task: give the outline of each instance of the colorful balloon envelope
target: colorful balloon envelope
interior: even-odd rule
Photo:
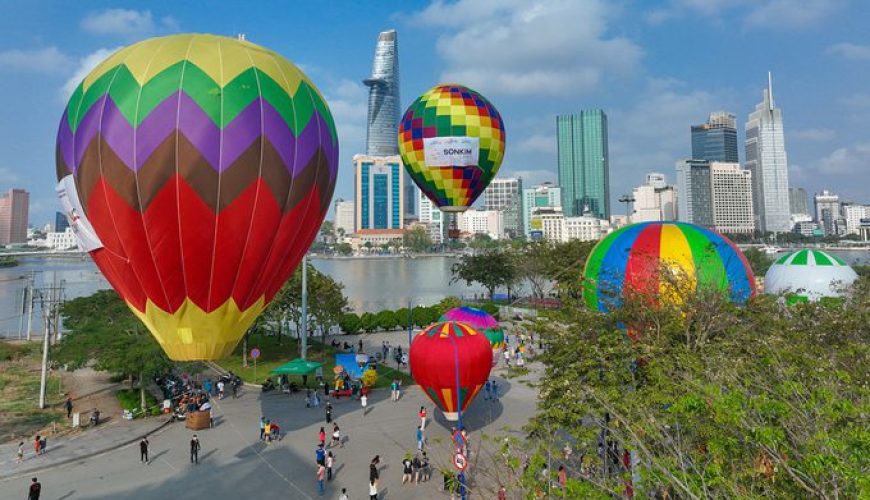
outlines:
[[[174,360],[217,359],[229,354],[243,334],[292,273],[313,240],[326,213],[334,189],[338,164],[338,140],[328,105],[308,78],[295,65],[276,53],[243,40],[202,34],[184,34],[145,40],[117,51],[96,67],[74,91],[61,119],[57,141],[58,195],[80,241],[113,287]]]
[[[462,85],[450,83],[436,86],[416,99],[406,111],[400,123],[398,136],[399,150],[407,170],[414,181],[425,195],[443,212],[461,212],[471,206],[495,176],[503,160],[505,144],[505,130],[500,114],[490,102],[476,91]]]
[[[655,304],[682,300],[686,291],[691,292],[701,288],[724,291],[735,303],[742,303],[755,293],[754,276],[744,255],[730,240],[718,233],[694,224],[679,222],[645,222],[626,226],[612,233],[598,243],[587,258],[584,274],[584,300],[589,307],[603,311],[612,310],[621,306],[623,299],[632,294],[639,294]]]
[[[805,249],[780,256],[768,269],[764,281],[764,292],[770,294],[785,294],[787,303],[814,302],[842,297],[850,286],[858,279],[857,273],[840,258],[835,255],[819,250],[809,250]]]
[[[448,311],[440,318],[440,321],[457,321],[465,323],[471,326],[484,334],[490,343],[491,348],[493,352],[493,366],[497,363],[501,353],[505,346],[505,334],[499,323],[494,317],[482,310],[467,306],[462,306]]]
[[[447,420],[457,420],[459,411],[465,411],[483,386],[490,374],[492,353],[490,345],[486,337],[468,324],[452,321],[446,321],[431,325],[417,335],[413,340],[410,347],[409,358],[413,378],[437,407],[443,411]]]

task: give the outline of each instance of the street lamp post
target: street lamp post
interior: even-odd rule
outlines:
[[[302,281],[301,304],[301,351],[300,355],[301,359],[306,360],[307,355],[308,310],[308,301],[307,278],[307,254],[303,256],[302,263]]]

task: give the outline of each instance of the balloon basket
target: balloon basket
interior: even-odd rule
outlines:
[[[453,422],[458,421],[458,416],[459,416],[458,412],[442,412],[446,420]]]

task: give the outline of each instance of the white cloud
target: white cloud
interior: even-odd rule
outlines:
[[[870,94],[860,93],[856,93],[849,96],[844,97],[839,99],[839,103],[849,107],[860,108],[865,108],[870,107]]]
[[[752,8],[745,19],[746,25],[759,28],[801,28],[817,24],[839,9],[841,0],[770,0]]]
[[[169,31],[177,31],[179,26],[176,20],[169,16],[163,17],[156,22],[151,12],[147,10],[143,11],[115,8],[91,13],[81,21],[81,28],[91,33],[101,35],[112,35],[130,37],[148,35],[160,30]]]
[[[556,145],[555,136],[552,134],[537,134],[524,137],[516,146],[518,151],[532,153],[555,154],[556,150]]]
[[[60,89],[62,99],[67,100],[78,85],[94,68],[110,55],[122,47],[116,47],[114,48],[101,48],[81,58],[78,62],[76,68]]]
[[[642,49],[629,39],[607,35],[607,26],[616,13],[610,3],[600,0],[461,0],[451,3],[439,0],[414,16],[413,20],[420,24],[437,28],[442,31],[437,43],[437,51],[447,66],[441,76],[444,81],[458,81],[489,93],[524,95],[534,94],[573,95],[592,90],[609,76],[629,73],[636,67],[642,55]]]
[[[72,64],[71,59],[54,46],[35,49],[9,49],[0,51],[0,67],[12,71],[18,71],[44,73],[62,73],[67,71]]]
[[[364,153],[364,145],[366,137],[367,102],[368,91],[362,84],[344,78],[325,92],[326,99],[335,121],[342,152],[346,151],[351,154]]]
[[[828,48],[827,53],[837,55],[849,60],[870,61],[870,45],[861,45],[845,42],[833,45]]]
[[[818,161],[815,169],[819,175],[843,175],[865,173],[870,169],[870,143],[858,143],[848,147],[842,147],[835,150],[832,153]]]
[[[22,177],[15,172],[9,167],[0,166],[0,179],[3,179],[4,185],[3,187],[6,188],[11,187],[8,185],[13,185],[22,181]]]
[[[789,139],[797,139],[803,141],[822,142],[829,141],[835,138],[836,134],[835,130],[824,128],[810,128],[806,129],[794,130],[788,132]]]

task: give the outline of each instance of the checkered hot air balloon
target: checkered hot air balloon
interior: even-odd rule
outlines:
[[[459,411],[465,411],[485,383],[490,374],[492,353],[489,342],[485,336],[466,323],[452,321],[434,323],[418,334],[413,340],[410,347],[409,359],[413,378],[429,398],[444,414],[448,420],[457,420]]]
[[[417,98],[406,111],[400,123],[398,135],[399,150],[406,168],[413,180],[430,200],[444,212],[462,212],[472,205],[497,173],[504,155],[505,141],[504,125],[498,112],[490,102],[476,91],[462,85],[450,83],[437,86]]]
[[[493,353],[493,367],[497,363],[505,346],[505,334],[498,321],[492,316],[483,310],[467,306],[461,306],[447,311],[440,319],[440,321],[457,321],[465,323],[471,326],[484,334],[490,343]]]
[[[227,355],[297,266],[312,241],[326,213],[334,189],[338,165],[338,143],[333,119],[326,102],[309,79],[293,64],[275,52],[243,40],[203,34],[183,34],[145,40],[117,51],[88,74],[72,95],[62,117],[57,140],[58,194],[81,242],[115,290],[153,334],[172,360],[216,359]]]
[[[659,304],[666,300],[679,299],[678,294],[669,288],[674,284],[662,274],[668,272],[678,279],[685,279],[690,289],[704,288],[720,290],[727,293],[732,301],[742,303],[755,293],[754,276],[744,255],[730,240],[718,233],[694,224],[678,222],[645,222],[626,226],[612,233],[598,243],[588,257],[584,272],[584,300],[589,307],[605,311],[619,307],[627,294],[638,293]]]

